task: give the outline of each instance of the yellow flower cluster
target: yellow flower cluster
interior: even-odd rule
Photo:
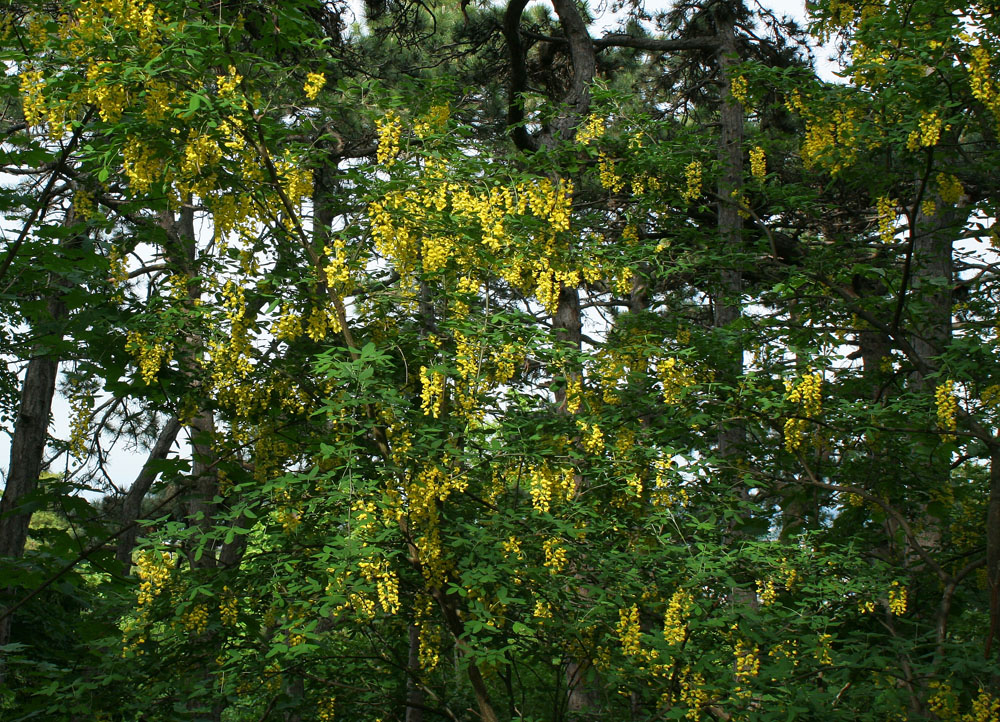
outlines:
[[[417,607],[417,622],[419,630],[418,637],[419,642],[418,649],[418,664],[423,671],[431,671],[436,667],[440,659],[439,652],[442,642],[442,637],[440,628],[430,622],[429,618],[432,612],[433,600],[429,596],[423,597],[424,602]]]
[[[955,392],[955,382],[949,379],[938,385],[935,390],[935,399],[937,422],[938,427],[947,432],[955,432],[957,428],[957,420],[958,404]],[[941,438],[946,441],[953,441],[956,437],[954,433],[946,433]]]
[[[527,471],[529,493],[531,497],[533,508],[540,512],[545,513],[549,512],[554,501],[560,499],[571,500],[575,493],[575,487],[574,470],[570,467],[560,470],[554,470],[545,465],[541,467],[533,467]]]
[[[168,552],[159,553],[150,550],[142,553],[135,560],[137,575],[140,580],[139,588],[137,594],[137,603],[140,608],[149,606],[154,600],[168,585],[174,565],[174,560]]]
[[[687,618],[694,605],[694,600],[691,594],[684,589],[678,589],[673,594],[667,605],[664,615],[663,626],[663,637],[667,644],[678,645],[684,642],[687,634]]]
[[[898,581],[893,581],[890,586],[888,593],[888,606],[891,613],[898,616],[905,614],[907,608],[908,598],[907,589],[900,585]]]
[[[43,92],[46,85],[43,71],[39,69],[25,69],[20,74],[20,90],[22,97],[22,105],[24,117],[28,126],[38,126],[43,124],[48,116],[48,111]]]
[[[553,613],[550,603],[544,600],[536,600],[535,604],[533,608],[532,616],[538,620],[551,619],[553,618]]]
[[[173,356],[173,349],[172,344],[167,344],[161,337],[155,337],[147,340],[142,334],[136,331],[131,331],[127,333],[126,348],[138,362],[140,374],[144,382],[148,385],[154,382],[163,364],[169,362]]]
[[[958,178],[950,174],[946,174],[942,172],[937,174],[936,181],[938,192],[943,202],[951,204],[955,204],[959,202],[966,191]]]
[[[601,429],[596,423],[590,424],[581,420],[577,420],[576,424],[581,433],[581,443],[585,452],[593,454],[599,454],[603,452],[605,447],[604,435]]]
[[[280,314],[272,327],[272,332],[278,341],[293,341],[301,336],[304,332],[302,326],[301,318],[292,304],[286,303],[282,303]]]
[[[700,161],[694,160],[689,163],[685,169],[685,178],[686,186],[681,194],[681,198],[687,202],[693,202],[702,195],[702,181],[703,168]]]
[[[238,620],[238,601],[235,595],[231,591],[228,586],[224,586],[219,604],[220,619],[224,625],[232,627],[236,625]]]
[[[550,574],[555,575],[563,571],[567,563],[568,559],[567,551],[558,538],[550,537],[543,542],[543,547],[544,559],[543,566],[548,569]]]
[[[748,82],[746,77],[742,75],[735,75],[730,80],[730,93],[733,99],[745,106],[748,104]]]
[[[961,717],[961,722],[996,722],[1000,721],[1000,698],[988,692],[981,688],[979,688],[977,697],[973,701],[970,711]]]
[[[808,419],[816,418],[822,412],[822,373],[817,372],[803,376],[798,385],[790,380],[785,380],[786,398],[791,402],[800,405],[802,418],[788,418],[784,425],[785,445],[789,452],[794,453],[802,446],[805,440],[805,432],[808,427]]]
[[[399,582],[395,574],[389,567],[387,560],[381,559],[377,560],[359,560],[358,566],[361,576],[368,582],[376,585],[376,593],[381,607],[386,614],[397,614],[400,605],[399,596]]]
[[[346,260],[345,241],[339,237],[333,240],[333,247],[326,247],[324,251],[327,261],[324,271],[328,287],[337,293],[342,294],[349,290],[351,286],[351,280],[350,269]]]
[[[674,357],[670,357],[657,362],[657,376],[661,384],[663,398],[666,404],[673,405],[679,403],[686,390],[696,383],[695,371],[689,367],[681,360]]]
[[[197,635],[203,634],[207,629],[209,618],[209,613],[207,605],[203,604],[197,604],[189,607],[181,614],[180,621],[185,631]]]
[[[831,634],[825,633],[818,634],[817,647],[812,654],[821,664],[828,665],[833,665],[832,652],[832,642],[833,638]]]
[[[394,163],[400,149],[399,144],[402,132],[402,125],[400,117],[393,111],[388,111],[384,117],[376,120],[376,129],[378,138],[377,161],[380,165],[391,167]]]
[[[907,142],[907,150],[914,151],[922,147],[934,147],[939,141],[942,129],[946,130],[950,129],[950,125],[944,125],[942,120],[935,111],[930,112],[924,112],[918,122],[918,128],[910,132]]]
[[[950,719],[957,716],[958,708],[958,700],[952,689],[951,685],[945,682],[935,680],[928,683],[928,688],[932,691],[927,700],[927,705],[929,710],[940,719]]]
[[[971,59],[968,67],[970,89],[974,97],[981,102],[1000,120],[1000,94],[991,72],[991,59],[989,50],[980,44],[973,47],[970,51]]]
[[[734,649],[734,673],[737,684],[734,691],[738,697],[744,698],[750,693],[746,686],[753,678],[758,677],[760,666],[760,657],[759,648],[755,645],[751,647],[746,645],[742,639],[738,639]]]
[[[561,287],[578,285],[582,274],[575,268],[566,268],[570,260],[560,236],[569,229],[572,204],[573,184],[542,178],[509,186],[490,184],[481,192],[467,182],[449,182],[440,173],[440,164],[424,161],[422,175],[409,190],[391,192],[369,205],[368,216],[376,251],[392,263],[403,277],[422,272],[435,274],[429,281],[438,284],[449,284],[453,275],[472,279],[477,260],[476,248],[463,239],[478,238],[495,259],[495,272],[508,283],[526,294],[533,292],[549,313],[556,313]],[[511,243],[507,231],[506,218],[529,215],[542,222],[542,226],[531,223],[534,247]],[[432,213],[447,213],[451,221],[465,227],[461,242],[455,235],[443,235],[434,223]],[[453,308],[459,316],[467,312],[467,304],[463,301]]]
[[[230,98],[234,96],[239,85],[242,80],[242,76],[237,73],[235,66],[230,65],[228,68],[228,74],[216,76],[217,80],[217,90],[220,97],[226,98]]]
[[[686,505],[690,499],[685,488],[679,486],[670,478],[668,473],[671,467],[670,461],[665,459],[657,459],[654,463],[655,474],[654,489],[651,495],[651,501],[655,506],[665,509]]]
[[[757,179],[763,181],[766,175],[766,157],[764,149],[760,146],[756,146],[751,150],[749,155],[750,161],[751,175]]]
[[[421,241],[421,259],[424,271],[429,274],[442,270],[447,266],[448,261],[453,255],[458,243],[455,239],[448,236],[433,235],[424,237]]]
[[[177,190],[182,196],[191,193],[201,196],[206,195],[215,188],[217,177],[213,171],[214,167],[222,157],[222,150],[215,138],[192,129],[189,133],[183,149],[179,173],[177,179]]]
[[[826,168],[834,175],[853,164],[858,156],[859,145],[857,133],[863,113],[859,107],[838,107],[834,101],[825,98],[814,108],[808,105],[799,92],[794,92],[785,104],[791,112],[799,114],[805,122],[805,136],[802,143],[801,152],[805,166],[809,169],[818,165]]]
[[[604,118],[596,114],[590,114],[584,122],[576,135],[576,141],[580,144],[585,146],[590,144],[592,141],[603,137],[606,131]]]
[[[892,243],[895,236],[896,208],[898,204],[897,200],[888,198],[887,196],[880,196],[876,202],[876,207],[879,236],[882,242],[886,244]]]
[[[630,474],[626,479],[626,485],[630,494],[636,497],[641,497],[643,492],[643,479],[637,474]]]
[[[323,73],[310,72],[307,75],[303,90],[308,100],[314,100],[325,85],[326,83],[326,77]]]
[[[520,541],[517,537],[512,535],[502,544],[502,549],[506,555],[510,555],[519,560],[524,560],[524,555],[521,546]]]
[[[1000,406],[1000,384],[991,384],[983,389],[980,393],[980,399],[985,406],[992,407]]]
[[[567,380],[565,393],[566,399],[566,409],[569,414],[577,414],[580,410],[584,396],[582,377],[579,373],[571,375],[567,374]]]
[[[632,269],[625,266],[614,280],[614,288],[617,293],[622,296],[626,296],[630,295],[633,289],[633,279],[634,275]]]
[[[106,61],[92,61],[88,65],[86,76],[87,85],[84,94],[86,101],[96,107],[102,120],[111,123],[118,122],[129,103],[128,90],[121,84],[114,81],[111,77],[113,73],[113,63]]]
[[[688,665],[681,672],[680,682],[679,701],[688,708],[685,718],[694,722],[702,719],[702,708],[709,703],[709,697],[704,676],[700,673],[693,672]]]
[[[244,289],[232,281],[227,281],[221,292],[224,321],[229,326],[228,335],[207,343],[207,357],[203,362],[210,372],[210,388],[215,394],[219,402],[233,410],[238,417],[247,418],[263,401],[262,390],[249,381],[254,369],[253,359],[255,354],[250,331],[251,319],[246,316]]]
[[[608,156],[603,150],[598,153],[598,165],[600,182],[603,188],[614,193],[619,193],[623,191],[624,187],[624,180],[621,175],[616,172],[616,160]]]
[[[768,652],[768,656],[777,660],[790,660],[795,668],[799,665],[798,650],[798,640],[793,640],[785,642],[780,642],[771,647]]]
[[[422,366],[420,371],[421,389],[421,407],[425,415],[429,415],[435,418],[439,418],[445,398],[446,376],[440,372],[430,372],[426,366]]]
[[[777,598],[777,589],[773,580],[762,581],[757,579],[756,583],[758,599],[763,606],[768,606],[774,603]]]
[[[328,333],[338,333],[341,329],[339,318],[333,310],[329,309],[322,305],[315,305],[305,320],[305,334],[314,341],[319,341],[325,338]]]
[[[163,163],[147,145],[135,136],[127,136],[123,149],[123,170],[133,192],[138,195],[148,192],[156,182],[160,181],[163,173]]]
[[[318,704],[317,715],[318,722],[334,722],[335,718],[335,709],[336,698],[332,695],[323,698]]]
[[[148,122],[155,124],[159,123],[167,117],[173,104],[179,99],[179,94],[172,86],[165,82],[157,80],[152,80],[146,84],[145,93],[145,106],[142,113]]]
[[[148,39],[157,34],[163,23],[167,22],[168,17],[158,13],[154,4],[133,0],[83,0],[76,6],[76,28],[83,38],[92,38],[105,35],[110,27],[116,26],[124,31],[137,33],[141,39]]]
[[[77,218],[81,220],[89,220],[97,217],[97,211],[95,206],[93,194],[84,189],[78,189],[74,194],[72,204],[73,211]]]
[[[619,621],[616,628],[622,647],[623,653],[627,656],[638,656],[641,651],[640,641],[641,633],[638,605],[632,604],[629,609],[619,609]]]
[[[423,139],[436,132],[441,132],[446,129],[448,121],[450,117],[450,106],[447,102],[443,104],[431,106],[427,113],[414,123],[414,132],[417,137]]]

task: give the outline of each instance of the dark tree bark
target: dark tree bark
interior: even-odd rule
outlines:
[[[411,622],[408,626],[408,646],[406,688],[406,703],[405,722],[423,722],[424,717],[425,693],[418,683],[415,677],[419,672],[419,627]]]
[[[722,170],[718,181],[717,222],[722,247],[728,256],[737,256],[742,250],[743,219],[740,213],[739,201],[742,187],[744,122],[742,105],[732,94],[732,69],[738,62],[735,34],[735,10],[730,3],[721,3],[715,9],[719,44],[716,56],[721,83],[719,159]],[[731,327],[742,315],[741,296],[743,281],[739,263],[734,258],[728,266],[721,269],[711,294],[713,309],[713,324],[716,329]],[[718,435],[718,453],[723,458],[739,455],[744,444],[745,430],[742,424],[732,421],[723,423]],[[735,384],[742,373],[743,343],[736,343],[730,350],[722,373],[726,383]]]
[[[58,372],[58,358],[46,344],[40,343],[35,346],[26,370],[11,445],[9,467],[3,495],[0,499],[0,558],[23,558],[32,513],[32,509],[20,509],[24,499],[36,490],[42,467],[44,451],[48,438],[48,428]],[[58,328],[66,318],[67,310],[62,300],[62,290],[59,279],[50,276],[50,296],[47,306],[47,321],[53,328],[49,338],[58,343],[62,336]],[[10,642],[12,617],[8,616],[0,620],[0,646]],[[78,247],[82,239],[78,235],[66,240],[66,247]],[[75,221],[71,210],[63,218],[63,227],[70,227]],[[0,682],[5,674],[0,664]]]

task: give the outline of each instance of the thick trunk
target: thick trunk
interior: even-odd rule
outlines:
[[[23,555],[32,513],[30,509],[19,509],[25,497],[36,491],[46,442],[50,411],[58,370],[58,361],[50,356],[40,356],[30,360],[26,373],[10,453],[10,465],[0,507],[0,562],[5,558],[19,558]],[[11,617],[0,620],[0,647],[10,641]],[[0,682],[5,674],[0,664]],[[7,594],[12,595],[14,590],[8,589]]]
[[[47,432],[58,372],[58,360],[51,350],[39,344],[35,348],[26,369],[11,445],[9,467],[6,482],[0,504],[0,558],[22,558],[32,514],[31,509],[20,509],[24,498],[36,490],[42,466],[44,451],[48,436]],[[66,317],[66,309],[58,289],[50,288],[52,295],[47,305],[48,321],[57,327]],[[9,615],[0,622],[0,646],[9,643],[12,619]],[[74,223],[72,213],[67,213],[63,223],[66,227]],[[81,238],[73,237],[67,242],[67,246],[78,246]],[[58,341],[62,335],[57,331],[53,337]],[[0,665],[0,682],[5,674]],[[58,279],[51,279],[54,287]]]
[[[189,427],[190,431],[193,461],[190,494],[186,504],[186,512],[191,521],[200,528],[204,534],[210,533],[214,523],[213,519],[216,509],[214,499],[218,492],[218,481],[215,467],[216,454],[213,444],[215,429],[213,412],[203,410],[196,415]],[[203,567],[211,567],[216,565],[215,550],[204,549],[202,555],[194,564]]]
[[[952,245],[959,216],[959,210],[935,198],[937,210],[934,216],[927,216],[922,209],[916,213],[915,230],[912,241],[912,294],[908,302],[913,332],[912,346],[917,355],[932,369],[939,368],[936,358],[949,346],[952,334],[952,309],[953,263]],[[923,386],[924,380],[922,375],[917,378],[917,386]]]
[[[406,703],[405,722],[423,722],[424,717],[423,712],[425,701],[425,696],[423,691],[416,680],[416,676],[419,672],[419,627],[415,624],[409,624],[408,629],[408,648],[406,686]]]
[[[952,333],[953,240],[957,235],[961,210],[935,196],[936,213],[928,216],[920,206],[915,214],[912,241],[912,291],[906,302],[914,352],[933,372],[941,367],[939,357],[950,345]],[[941,521],[927,513],[925,500],[949,492],[951,471],[951,455],[931,448],[921,474],[914,479],[917,517],[913,524],[917,532],[915,541],[929,554],[936,555],[941,549]],[[918,373],[913,377],[913,389],[930,397],[941,380]],[[922,563],[912,545],[908,545],[905,559],[907,566],[921,567]],[[929,606],[923,609],[914,609],[914,613],[930,618],[941,611]]]
[[[47,438],[47,431],[58,370],[58,360],[52,356],[40,355],[29,362],[21,392],[21,398],[10,451],[10,466],[0,506],[0,557],[22,557],[32,511],[18,509],[24,497],[35,491],[42,465],[43,454]]]
[[[732,95],[733,66],[739,62],[735,39],[734,18],[729,8],[721,5],[718,9],[717,30],[720,42],[717,61],[722,83],[722,98],[720,110],[720,124],[721,132],[718,149],[721,172],[718,183],[717,223],[722,247],[731,258],[726,260],[712,291],[713,325],[718,329],[730,327],[742,316],[741,296],[743,279],[738,258],[742,244],[743,221],[740,210],[743,164],[743,147],[744,125],[742,104]],[[718,434],[718,452],[722,459],[739,455],[744,442],[745,431],[743,425],[736,421],[724,422]],[[742,343],[733,343],[721,375],[724,383],[735,385],[742,372],[743,356]]]

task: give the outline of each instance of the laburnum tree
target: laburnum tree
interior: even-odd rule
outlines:
[[[4,352],[13,365],[2,382],[12,449],[0,519],[5,576],[0,646],[4,713],[13,719],[230,720],[433,719],[949,719],[978,722],[1000,718],[1000,522],[993,236],[998,99],[997,22],[989,8],[970,4],[831,1],[811,6],[813,39],[839,43],[842,82],[819,81],[803,53],[811,41],[791,22],[733,0],[685,3],[655,14],[635,4],[619,31],[598,34],[585,6],[560,0],[547,7],[368,3],[365,27],[351,27],[350,8],[330,3],[81,2],[13,4],[4,24],[4,170],[24,180],[4,187]],[[108,479],[106,445],[118,439],[148,454],[134,480]],[[59,381],[72,406],[69,439],[50,438],[47,423]],[[58,509],[61,523],[29,527],[34,510]],[[99,506],[74,494],[86,486],[110,492]]]

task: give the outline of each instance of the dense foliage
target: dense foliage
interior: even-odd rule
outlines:
[[[6,720],[650,720],[1000,720],[1000,373],[996,258],[1000,112],[1000,20],[988,5],[937,0],[828,0],[810,5],[810,29],[738,0],[678,3],[663,11],[628,3],[620,27],[601,34],[585,6],[563,0],[544,6],[368,2],[363,22],[338,2],[66,0],[10,3],[2,27],[2,309],[0,414],[12,441],[0,516],[0,716]],[[843,67],[836,83],[817,77],[808,49],[831,42]],[[57,395],[69,400],[68,435],[48,424]],[[109,460],[135,456],[135,478],[116,478]]]

